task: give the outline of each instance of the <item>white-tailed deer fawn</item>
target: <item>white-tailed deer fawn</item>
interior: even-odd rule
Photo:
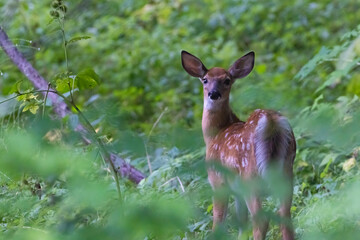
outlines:
[[[241,121],[232,111],[229,104],[229,96],[231,87],[235,80],[246,76],[253,70],[255,54],[250,52],[237,60],[228,70],[221,68],[215,67],[208,70],[200,59],[185,51],[181,52],[182,66],[191,76],[199,78],[203,84],[204,100],[202,123],[203,136],[206,144],[206,161],[217,161],[226,167],[240,175],[243,180],[249,180],[259,177],[263,177],[270,166],[276,166],[288,182],[287,196],[281,199],[279,213],[283,220],[280,227],[282,232],[283,239],[288,240],[294,239],[294,233],[292,228],[290,211],[292,199],[293,164],[296,150],[296,144],[292,130],[286,118],[279,113],[271,110],[255,110],[250,116],[246,122]],[[251,214],[253,223],[253,234],[255,240],[265,239],[268,226],[268,220],[255,217],[263,205],[261,198],[255,191],[244,199]],[[213,229],[225,218],[227,207],[228,197],[218,199],[214,197],[213,204]],[[225,184],[225,179],[212,168],[208,168],[208,178],[211,186],[215,189]]]

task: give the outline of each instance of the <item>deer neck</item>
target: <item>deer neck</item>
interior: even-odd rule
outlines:
[[[229,104],[229,100],[228,99],[224,101],[217,104],[216,108],[206,108],[206,102],[204,102],[204,106],[202,120],[202,126],[203,136],[206,144],[208,144],[221,130],[225,129],[234,123],[241,121],[237,117],[232,111]]]

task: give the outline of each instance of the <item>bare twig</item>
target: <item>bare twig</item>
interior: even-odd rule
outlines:
[[[174,177],[170,179],[161,185],[159,186],[162,187],[166,185],[172,181],[177,179],[175,178],[177,177]]]
[[[179,182],[180,186],[181,189],[184,194],[185,190],[184,187],[179,177],[177,176],[175,177],[174,177],[170,179],[161,185],[159,186],[162,187],[166,185],[171,182],[171,181],[176,180]]]
[[[184,194],[185,192],[185,190],[183,185],[179,177],[177,175],[176,177],[177,179],[183,192]]]

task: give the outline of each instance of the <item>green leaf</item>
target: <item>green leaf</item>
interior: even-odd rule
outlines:
[[[28,94],[19,95],[17,98],[17,99],[19,102],[24,101],[30,101],[34,99],[35,101],[37,97],[37,96],[32,93],[26,93]]]
[[[33,103],[28,103],[30,104],[26,104],[22,111],[23,112],[25,112],[29,110],[32,114],[36,114],[36,113],[39,108],[39,106],[37,104]]]
[[[320,50],[308,63],[303,66],[299,72],[295,75],[295,79],[303,80],[306,77],[317,67],[319,62],[323,61],[329,54],[332,51],[328,48],[323,46]]]
[[[321,99],[322,101],[324,98],[322,93],[320,96],[319,96],[315,99],[313,104],[311,108],[311,111],[315,110],[318,106]]]
[[[95,87],[100,84],[100,78],[95,72],[93,69],[84,69],[78,73],[75,79],[80,90],[89,89],[91,89]]]
[[[321,173],[320,176],[320,178],[322,178],[326,177],[329,169],[329,167],[333,161],[334,160],[330,157],[329,156],[328,161],[325,168],[324,169]]]
[[[323,62],[327,60],[329,60],[339,55],[345,49],[347,45],[345,44],[344,44],[340,46],[335,46],[334,48],[330,49],[326,47],[323,46],[319,51],[308,63],[303,66],[299,72],[295,75],[295,79],[297,79],[305,82],[305,83],[310,80],[306,79],[310,73],[311,73]]]
[[[39,106],[37,105],[32,105],[29,107],[29,111],[33,114],[36,114],[38,109],[39,109]]]
[[[322,90],[326,87],[334,85],[334,86],[340,83],[341,79],[342,78],[347,75],[348,75],[351,70],[355,67],[357,66],[358,61],[360,61],[360,58],[356,58],[358,59],[352,61],[345,66],[344,65],[343,69],[336,70],[331,73],[329,77],[320,87],[316,89],[316,92],[318,92]]]
[[[64,79],[57,79],[56,82],[56,89],[59,93],[63,93],[68,92],[70,91],[69,86],[69,81],[71,84],[72,79],[70,78],[66,78]]]
[[[27,112],[25,111],[29,110],[30,106],[30,104],[29,104],[25,105],[25,106],[22,111],[23,112]]]
[[[207,208],[207,212],[210,213],[211,212],[213,208],[213,204],[210,204]]]
[[[320,166],[329,165],[327,164],[331,163],[336,159],[337,155],[335,154],[330,154],[326,155],[320,164]]]
[[[69,40],[69,42],[68,40],[66,44],[68,45],[75,42],[83,40],[89,39],[92,37],[88,36],[80,36],[78,37],[74,37]]]
[[[15,93],[20,93],[21,91],[20,92],[20,88],[22,81],[23,80],[21,80],[17,81],[14,85],[12,85],[8,93],[10,94]]]

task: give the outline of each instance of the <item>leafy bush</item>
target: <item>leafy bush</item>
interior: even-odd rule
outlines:
[[[359,46],[360,31],[356,21],[360,10],[358,1],[296,1],[291,3],[280,0],[264,3],[260,1],[164,1],[67,1],[0,1],[0,20],[13,41],[20,50],[68,101],[74,102],[89,120],[108,149],[116,151],[148,176],[137,186],[124,179],[119,180],[123,199],[119,200],[116,184],[109,166],[102,161],[97,146],[82,144],[79,135],[72,130],[81,119],[75,114],[62,120],[55,120],[51,109],[51,104],[33,90],[31,85],[1,52],[0,71],[2,99],[25,93],[14,100],[1,103],[0,160],[0,236],[6,239],[224,239],[236,239],[239,223],[235,216],[234,203],[230,202],[229,217],[225,224],[215,232],[211,232],[212,199],[213,193],[208,185],[200,127],[202,105],[201,86],[196,80],[188,79],[181,68],[179,52],[185,49],[201,57],[206,66],[228,66],[243,53],[251,49],[256,51],[256,64],[254,73],[234,85],[231,101],[234,110],[244,120],[254,108],[273,108],[286,113],[293,125],[298,147],[294,170],[295,174],[294,195],[292,210],[294,224],[298,239],[357,239],[359,232],[359,169],[360,131],[357,125],[360,120],[359,97]],[[263,208],[274,224],[267,235],[268,239],[279,239],[277,208],[275,196],[266,198]],[[234,181],[226,190],[237,196],[244,194],[241,181],[230,174]],[[243,238],[251,237],[251,225],[245,227]],[[273,194],[280,190],[275,187]]]

